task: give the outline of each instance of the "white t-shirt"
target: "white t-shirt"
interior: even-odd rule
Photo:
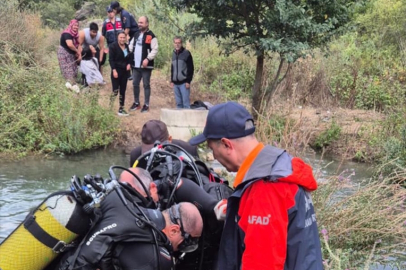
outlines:
[[[141,68],[141,64],[143,59],[142,58],[142,49],[143,33],[141,33],[136,41],[136,43],[134,53],[134,58],[135,68]]]

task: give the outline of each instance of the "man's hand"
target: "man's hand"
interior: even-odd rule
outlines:
[[[142,68],[146,68],[149,62],[149,61],[147,58],[143,60],[142,64]]]
[[[190,89],[190,83],[186,83],[185,85],[186,89]]]
[[[214,212],[216,216],[217,220],[222,221],[224,221],[226,217],[227,207],[227,199],[222,199],[224,200],[219,201],[214,208]]]
[[[171,88],[175,87],[174,86],[174,83],[172,81],[170,84]]]
[[[118,78],[118,74],[116,70],[114,68],[113,73],[113,77],[117,79]]]
[[[131,68],[130,64],[127,64],[126,70],[129,71]]]

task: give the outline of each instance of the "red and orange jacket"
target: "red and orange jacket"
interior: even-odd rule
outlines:
[[[309,193],[317,188],[317,184],[313,176],[311,167],[298,158],[293,158],[283,150],[270,146],[259,144],[246,159],[237,174],[235,182],[236,189],[228,200],[227,213],[223,234],[221,240],[218,261],[218,269],[227,270],[323,270],[320,242],[313,204]]]

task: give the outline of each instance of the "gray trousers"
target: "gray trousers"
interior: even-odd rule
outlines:
[[[151,90],[150,85],[150,81],[152,70],[153,69],[135,68],[134,67],[132,77],[133,75],[133,82],[134,102],[138,104],[140,104],[140,98],[139,100],[140,90],[140,85],[141,79],[143,80],[144,92],[144,99],[145,97],[144,104],[148,106],[149,106],[150,96]]]

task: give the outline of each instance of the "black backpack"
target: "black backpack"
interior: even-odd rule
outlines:
[[[193,104],[190,104],[190,108],[193,109],[203,108],[207,110],[208,108],[204,103],[204,102],[200,100],[195,100]]]

